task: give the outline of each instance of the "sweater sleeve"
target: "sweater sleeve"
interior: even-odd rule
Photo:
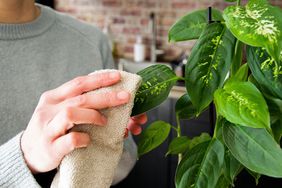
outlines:
[[[0,187],[6,188],[7,187],[15,187],[32,188],[36,188],[40,187],[30,170],[28,168],[23,157],[23,153],[22,153],[20,145],[20,141],[22,134],[23,133],[20,133],[6,143],[0,146]]]

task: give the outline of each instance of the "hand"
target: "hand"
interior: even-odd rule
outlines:
[[[128,135],[128,130],[134,135],[139,135],[142,131],[141,125],[145,124],[147,121],[147,117],[146,113],[141,114],[136,116],[131,117],[128,124],[125,134],[125,139]]]
[[[68,82],[53,90],[43,93],[28,125],[21,138],[21,146],[25,160],[28,166],[33,173],[46,172],[56,168],[60,163],[63,157],[76,148],[86,147],[90,142],[90,138],[88,134],[80,132],[67,132],[76,124],[94,124],[100,126],[106,125],[107,120],[98,110],[109,107],[117,106],[129,102],[130,94],[124,91],[114,92],[110,92],[103,94],[84,93],[102,87],[112,85],[118,82],[121,76],[117,71],[112,73],[102,73],[99,75],[89,75],[76,78]]]

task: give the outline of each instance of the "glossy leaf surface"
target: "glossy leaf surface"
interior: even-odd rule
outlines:
[[[276,177],[282,177],[282,151],[279,145],[275,141],[271,135],[264,129],[256,129],[244,126],[234,125],[227,121],[223,124],[223,135],[224,141],[226,145],[236,159],[245,166],[249,169],[255,172],[269,176]]]
[[[250,0],[245,7],[241,6],[230,6],[225,9],[223,15],[227,26],[231,31],[238,39],[249,45],[258,47],[262,47],[266,48],[269,54],[276,60],[278,60],[282,47],[282,12],[280,8],[272,6],[265,0]]]
[[[168,36],[169,36],[169,41],[171,42],[184,41],[199,38],[202,32],[206,26],[208,22],[207,19],[208,11],[209,10],[206,9],[202,10],[198,10],[190,13],[186,15],[179,20],[170,28]],[[215,9],[212,9],[212,19],[218,21],[222,21],[223,19],[220,11]]]
[[[176,114],[179,118],[180,119],[190,119],[196,116],[196,110],[192,103],[190,98],[188,94],[185,94],[177,100],[175,107]]]
[[[169,145],[168,152],[167,151],[166,155],[171,154],[175,154],[184,153],[188,150],[190,142],[189,143],[190,139],[186,136],[180,136],[182,137],[177,137],[173,139]]]
[[[238,82],[232,81],[234,82],[229,82],[225,85],[223,89],[218,89],[215,93],[215,103],[217,112],[224,117],[229,121],[235,124],[239,124],[243,126],[247,126],[257,128],[266,128],[270,131],[270,118],[268,108],[263,96],[260,92],[252,83],[248,82]]]
[[[138,143],[138,155],[140,156],[154,149],[164,142],[168,136],[171,128],[171,125],[165,122],[161,121],[157,121],[148,126],[148,128],[144,130],[141,134],[140,139]]]
[[[168,66],[164,65],[153,65],[137,73],[139,75],[142,77],[142,83],[137,92],[135,96],[134,103],[134,105],[131,116],[143,113],[154,108],[160,104],[167,98],[170,91],[173,86],[176,82],[178,78],[175,74]]]
[[[241,82],[247,81],[248,77],[248,66],[247,64],[243,64],[237,71],[234,76],[231,77],[228,81],[228,82],[233,81],[243,81]]]
[[[265,90],[271,95],[278,98],[282,99],[282,56],[280,57],[280,61],[278,62],[274,60],[271,56],[269,56],[267,52],[261,48],[252,47],[248,46],[247,49],[247,54],[248,64],[251,70],[253,75],[256,80],[260,85]]]
[[[202,143],[196,146],[191,150],[187,152],[187,153],[182,160],[177,169],[176,176],[176,188],[191,187],[199,188],[201,187],[210,188],[214,188],[221,174],[221,171],[224,159],[224,147],[221,142],[216,139],[211,140],[213,141]]]
[[[186,65],[185,71],[186,87],[189,95],[193,104],[197,110],[198,115],[209,105],[213,98],[213,94],[215,90],[223,85],[226,75],[230,67],[233,58],[235,42],[236,41],[232,34],[226,29],[225,25],[218,23],[212,23],[207,26],[199,39],[196,44],[193,48],[190,56]]]
[[[230,184],[233,185],[234,185],[234,181],[237,175],[242,171],[243,167],[243,165],[236,159],[234,157],[230,151],[228,149],[225,153],[225,157],[224,155],[225,160],[224,164],[225,164],[224,168],[224,172],[225,176]]]
[[[207,133],[204,132],[202,133],[198,136],[194,137],[195,138],[191,139],[189,147],[189,149],[191,149],[197,145],[202,143],[205,142],[209,141],[211,140],[211,136]]]

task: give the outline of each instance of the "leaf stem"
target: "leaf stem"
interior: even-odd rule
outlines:
[[[181,129],[180,120],[178,114],[176,114],[176,118],[177,128],[177,137],[181,137]],[[178,165],[182,159],[182,153],[179,153],[178,156]]]
[[[174,126],[171,126],[172,129],[176,131],[176,133],[178,133],[178,129]]]
[[[178,77],[177,76],[178,80],[182,80],[185,81],[185,78],[183,77]]]

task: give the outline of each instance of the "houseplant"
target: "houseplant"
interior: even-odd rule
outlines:
[[[142,134],[138,146],[139,157],[160,145],[167,137],[170,131],[176,131],[177,137],[173,139],[169,146],[167,154],[177,154],[179,162],[176,172],[175,181],[176,187],[186,187],[221,188],[232,187],[236,176],[245,168],[258,180],[261,174],[282,179],[282,151],[280,147],[282,132],[282,12],[280,8],[271,5],[265,0],[249,0],[246,5],[241,5],[240,0],[227,0],[233,3],[222,12],[213,9],[212,18],[207,25],[206,10],[199,10],[186,15],[175,23],[169,31],[169,40],[176,42],[197,39],[197,42],[193,48],[185,68],[185,78],[177,77],[166,65],[154,65],[137,73],[143,77],[143,82],[136,95],[132,116],[147,111],[157,106],[166,99],[172,86],[180,79],[185,81],[187,93],[178,100],[175,106],[177,125],[174,126],[162,121],[153,122]],[[204,134],[193,139],[181,134],[180,119],[186,119],[197,118],[213,101],[216,107],[216,123],[214,134],[210,136]],[[242,58],[245,51],[248,63],[243,63]]]

